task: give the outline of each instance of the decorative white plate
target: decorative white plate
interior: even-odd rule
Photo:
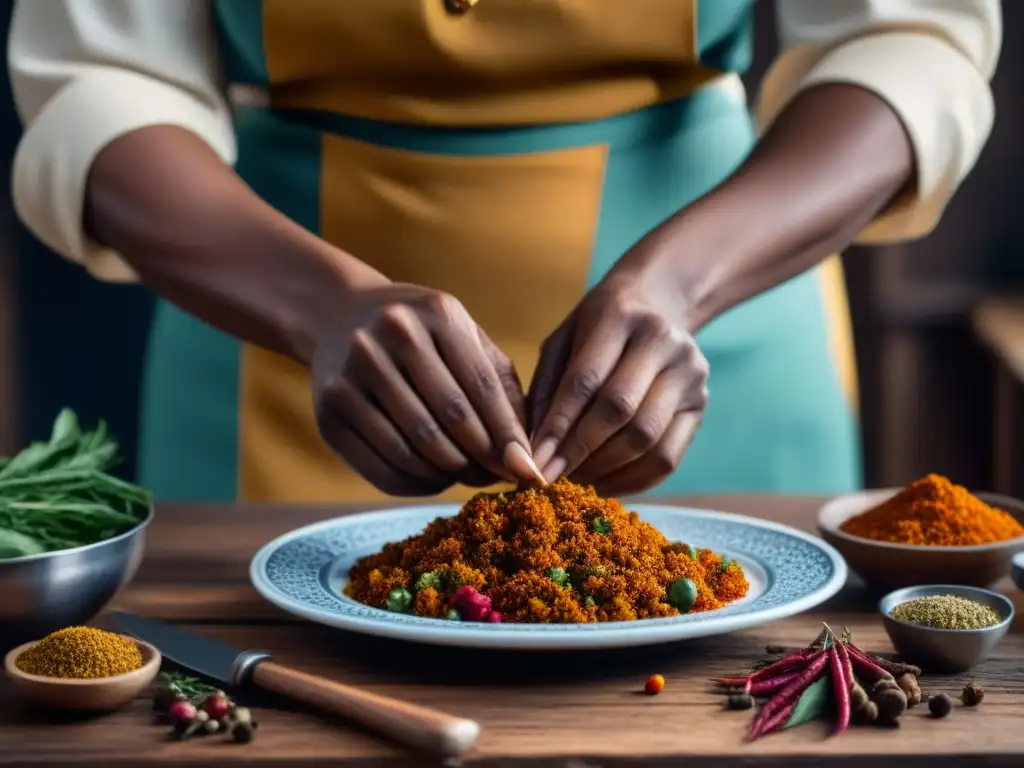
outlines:
[[[591,649],[649,645],[732,632],[798,614],[826,601],[842,587],[848,574],[844,560],[831,546],[812,536],[783,525],[732,514],[696,509],[641,504],[631,506],[642,519],[658,528],[670,541],[680,541],[730,556],[743,567],[751,587],[746,597],[719,610],[668,618],[586,624],[487,624],[429,619],[371,608],[343,595],[348,571],[359,558],[379,551],[386,544],[420,533],[433,518],[457,514],[457,505],[425,506],[363,513],[314,524],[284,535],[263,546],[251,561],[250,574],[255,588],[265,599],[288,612],[310,621],[359,633],[438,645],[508,649],[551,650]]]

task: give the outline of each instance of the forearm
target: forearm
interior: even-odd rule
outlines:
[[[347,292],[360,286],[386,282],[383,277],[359,261],[319,239],[266,204],[200,139],[185,129],[157,125],[130,133],[109,144],[95,159],[87,184],[85,226],[90,236],[100,244],[117,250],[147,284],[168,300],[224,332],[305,363],[310,361],[317,336]]]
[[[694,331],[732,307],[811,268],[827,256],[845,248],[880,211],[913,181],[914,154],[900,120],[884,101],[868,91],[849,85],[822,85],[805,91],[784,111],[738,171],[716,189],[650,234],[640,250],[667,254],[687,304],[688,324]]]

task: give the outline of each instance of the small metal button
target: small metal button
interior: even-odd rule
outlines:
[[[467,12],[475,6],[480,0],[444,0],[444,5],[449,14],[456,15],[461,15]]]

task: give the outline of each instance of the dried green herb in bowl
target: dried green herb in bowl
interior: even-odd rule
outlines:
[[[974,630],[995,626],[1001,622],[999,615],[989,606],[967,598],[950,595],[934,595],[914,599],[899,604],[892,609],[889,615],[895,620],[919,626],[950,630]]]

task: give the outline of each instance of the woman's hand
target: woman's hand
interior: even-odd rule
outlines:
[[[568,318],[545,342],[529,397],[535,459],[549,482],[564,474],[578,482],[592,484],[604,495],[637,493],[659,483],[676,469],[699,424],[707,401],[708,364],[686,326],[685,301],[655,261],[639,256],[626,258],[584,298]]]
[[[458,300],[447,294],[413,285],[391,284],[354,291],[345,298],[344,309],[318,344],[312,364],[315,410],[321,435],[343,459],[377,488],[392,495],[434,495],[456,482],[483,486],[502,478],[514,482],[534,479],[524,425],[525,403],[521,384],[509,359],[485,335]]]

